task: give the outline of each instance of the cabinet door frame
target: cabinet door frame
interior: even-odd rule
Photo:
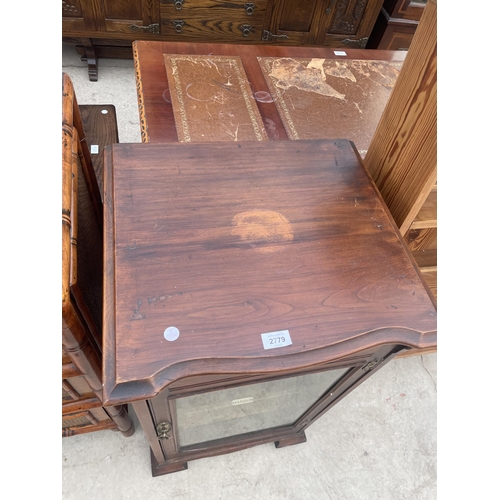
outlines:
[[[158,36],[159,32],[160,7],[159,0],[139,0],[141,13],[141,18],[117,18],[115,19],[106,17],[106,2],[111,0],[91,0],[92,2],[97,31],[108,33],[125,34],[132,34],[137,33],[139,38],[143,39],[150,35],[154,35]],[[158,25],[158,31],[154,32],[154,25]],[[137,3],[137,0],[129,0],[132,2]],[[151,31],[147,31],[150,26]],[[135,30],[132,26],[136,26]]]
[[[87,0],[77,0],[80,7],[81,15],[77,17],[69,16],[65,16],[63,10],[62,17],[62,32],[80,32],[84,33],[97,30],[95,21],[93,5]],[[68,2],[73,5],[74,2]]]
[[[380,12],[383,4],[383,0],[327,0],[327,4],[332,4],[332,10],[327,16],[325,12],[318,25],[317,36],[314,42],[315,45],[338,46],[342,46],[356,48],[365,48],[366,44]],[[356,23],[352,29],[340,29],[333,31],[333,23],[340,22],[340,18],[347,13],[356,16],[356,11],[360,12],[359,17],[355,18]]]
[[[182,447],[180,446],[178,437],[175,405],[176,399],[187,396],[207,392],[221,390],[221,387],[208,387],[203,390],[184,392],[173,395],[167,389],[148,402],[150,410],[154,429],[161,422],[168,422],[172,427],[169,439],[159,440],[156,450],[156,459],[159,463],[158,454],[159,449],[164,458],[164,463],[173,464],[221,454],[259,444],[297,437],[304,434],[305,430],[322,415],[360,384],[369,376],[395,356],[401,350],[401,346],[386,346],[371,352],[370,356],[363,356],[325,364],[304,372],[308,374],[323,371],[347,368],[350,369],[336,381],[303,413],[290,425],[260,430]],[[257,380],[249,380],[227,385],[223,389],[230,388],[300,375],[301,373],[288,372],[277,376],[271,376]]]
[[[321,11],[326,8],[326,0],[317,0],[312,7],[312,12],[308,31],[296,31],[281,29],[280,25],[283,14],[290,9],[288,0],[274,0],[269,22],[269,28],[270,36],[276,37],[268,40],[271,43],[276,43],[282,45],[314,45],[317,37],[317,27],[321,22]]]

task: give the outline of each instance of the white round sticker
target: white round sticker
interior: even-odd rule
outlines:
[[[178,339],[180,334],[179,329],[174,326],[170,326],[163,332],[163,337],[164,335],[165,339],[171,342]]]
[[[164,338],[168,341],[174,341],[179,337],[180,333],[177,327],[172,326],[167,328],[166,328],[164,332]]]

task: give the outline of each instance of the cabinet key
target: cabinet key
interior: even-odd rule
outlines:
[[[261,40],[266,41],[272,40],[273,38],[282,39],[286,39],[290,38],[286,34],[280,35],[275,35],[269,31],[267,30],[263,30],[263,32]]]
[[[129,24],[129,28],[135,31],[144,32],[155,34],[159,34],[159,25],[160,24],[156,23],[148,26],[130,25]]]

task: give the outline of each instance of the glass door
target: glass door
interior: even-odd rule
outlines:
[[[337,382],[348,372],[350,368],[341,368],[332,370],[318,372],[284,378],[175,398],[171,400],[176,423],[178,444],[180,448],[202,443],[273,428],[292,425]]]

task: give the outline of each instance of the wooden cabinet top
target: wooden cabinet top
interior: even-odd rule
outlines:
[[[436,308],[417,269],[350,140],[315,140],[311,141],[237,142],[194,144],[116,144],[105,151],[105,230],[104,395],[106,403],[151,398],[172,382],[186,376],[222,373],[262,373],[313,366],[382,344],[400,344],[419,348],[436,346]],[[262,334],[282,331],[288,345],[275,348],[265,344]]]

